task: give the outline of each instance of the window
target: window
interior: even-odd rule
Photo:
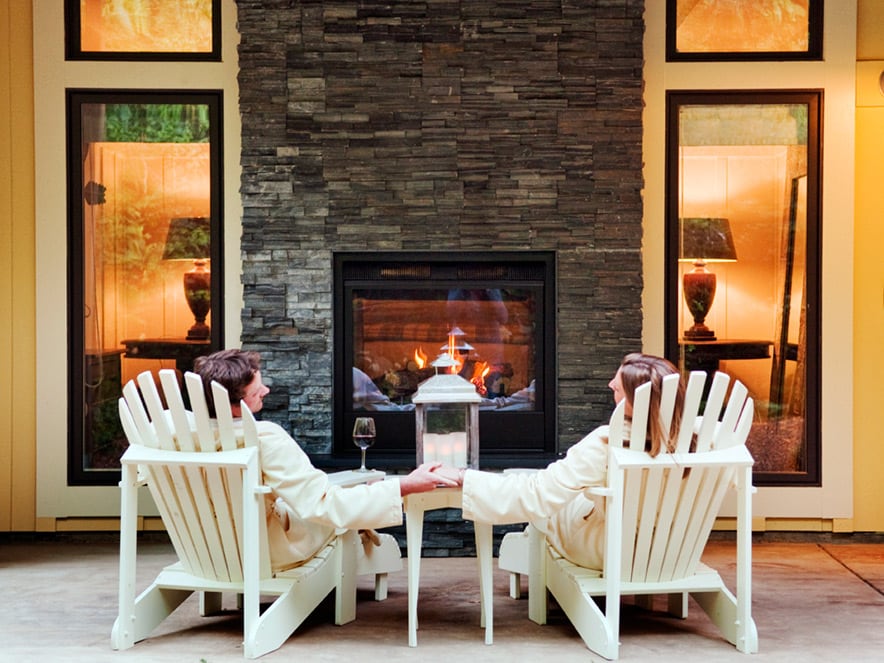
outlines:
[[[66,0],[66,53],[69,60],[221,60],[221,43],[220,0],[90,0]]]
[[[69,484],[98,485],[118,482],[119,457],[126,445],[116,410],[122,384],[141,372],[165,367],[189,371],[194,358],[221,345],[222,306],[220,135],[221,93],[68,91],[69,224],[69,366]]]
[[[714,1],[667,0],[666,16],[667,61],[752,60],[822,60],[823,0],[788,0]]]
[[[756,419],[748,443],[756,460],[756,483],[772,485],[801,483],[820,485],[819,394],[820,312],[819,308],[820,166],[820,117],[822,102],[820,91],[726,92],[670,92],[667,107],[667,350],[685,369],[722,370],[746,384],[755,403]]]

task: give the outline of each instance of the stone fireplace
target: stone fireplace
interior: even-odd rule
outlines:
[[[343,304],[335,276],[336,256],[351,253],[444,256],[449,266],[469,263],[478,255],[552,256],[554,291],[544,296],[556,341],[541,370],[511,364],[521,383],[530,376],[544,382],[544,421],[530,437],[538,459],[563,451],[609,415],[611,400],[606,385],[624,353],[641,348],[642,234],[642,3],[626,0],[600,2],[455,0],[384,2],[238,0],[240,110],[242,119],[242,346],[261,352],[270,392],[262,415],[289,429],[320,466],[353,466],[359,451],[341,437],[351,413],[335,401],[338,390],[352,396],[355,359],[335,341]],[[414,333],[428,354],[446,341],[445,320]],[[466,338],[485,355],[491,349],[478,336]],[[474,289],[493,290],[481,279],[473,279]]]

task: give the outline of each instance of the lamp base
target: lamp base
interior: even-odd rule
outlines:
[[[716,288],[716,275],[706,269],[702,260],[696,260],[693,271],[685,273],[683,277],[683,290],[684,298],[693,318],[693,325],[684,332],[684,339],[700,341],[716,341],[715,333],[704,324],[705,319],[714,299]]]
[[[197,322],[187,331],[186,340],[205,340],[210,338],[210,327],[204,323]]]
[[[684,331],[683,337],[685,340],[704,341],[713,341],[717,340],[714,331],[703,325],[698,325],[694,324],[690,329]]]
[[[186,338],[188,340],[204,340],[210,338],[210,329],[205,320],[210,310],[211,275],[204,260],[196,260],[194,269],[184,274],[183,282],[186,300],[195,320],[194,324],[189,329]]]

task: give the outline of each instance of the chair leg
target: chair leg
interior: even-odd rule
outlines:
[[[546,624],[548,604],[547,589],[547,563],[546,540],[544,535],[534,527],[529,525],[527,529],[529,537],[529,566],[528,583],[529,619],[540,625]]]
[[[223,597],[221,592],[210,592],[204,591],[199,593],[200,602],[199,609],[199,614],[204,617],[219,614],[222,610],[222,599]]]
[[[374,601],[382,601],[386,599],[388,594],[388,573],[379,573],[375,575],[375,584]]]
[[[116,649],[124,649],[130,647],[135,643],[146,638],[155,628],[192,594],[192,590],[172,589],[160,587],[152,584],[135,601],[131,615],[124,618],[118,618],[113,627],[112,646]]]
[[[339,555],[339,575],[335,587],[335,624],[342,625],[354,620],[356,616],[356,592],[357,576],[356,547],[359,543],[359,538],[357,532],[350,530],[339,536],[338,549],[335,554]]]
[[[689,594],[685,592],[681,593],[675,593],[667,595],[667,609],[668,613],[675,617],[682,619],[686,619],[688,615],[688,602]]]
[[[513,572],[509,573],[509,594],[512,599],[521,599],[521,574]]]

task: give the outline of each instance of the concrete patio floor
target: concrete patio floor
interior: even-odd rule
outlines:
[[[827,537],[798,541],[771,540],[767,534],[753,544],[753,614],[759,630],[760,653],[748,658],[726,643],[696,605],[686,621],[624,605],[621,634],[621,661],[650,661],[881,661],[884,650],[884,545],[880,537]],[[109,636],[115,615],[118,549],[112,536],[65,536],[46,538],[8,535],[0,541],[0,585],[4,594],[0,609],[0,661],[81,661],[211,663],[242,660],[241,621],[235,612],[211,618],[200,618],[193,596],[146,640],[123,652],[111,651]],[[509,599],[507,577],[495,567],[494,644],[486,647],[480,627],[477,566],[473,558],[429,558],[422,560],[419,647],[407,647],[407,586],[405,570],[392,576],[388,600],[374,603],[369,578],[361,578],[356,621],[344,626],[333,625],[331,603],[326,601],[279,650],[262,657],[261,661],[410,661],[469,660],[494,661],[553,660],[557,663],[599,660],[585,646],[553,602],[548,626],[539,626],[527,619],[527,600]],[[161,567],[175,560],[170,546],[162,541],[140,544],[139,590],[147,585]],[[709,543],[703,561],[720,570],[732,588],[734,543],[719,539]]]

